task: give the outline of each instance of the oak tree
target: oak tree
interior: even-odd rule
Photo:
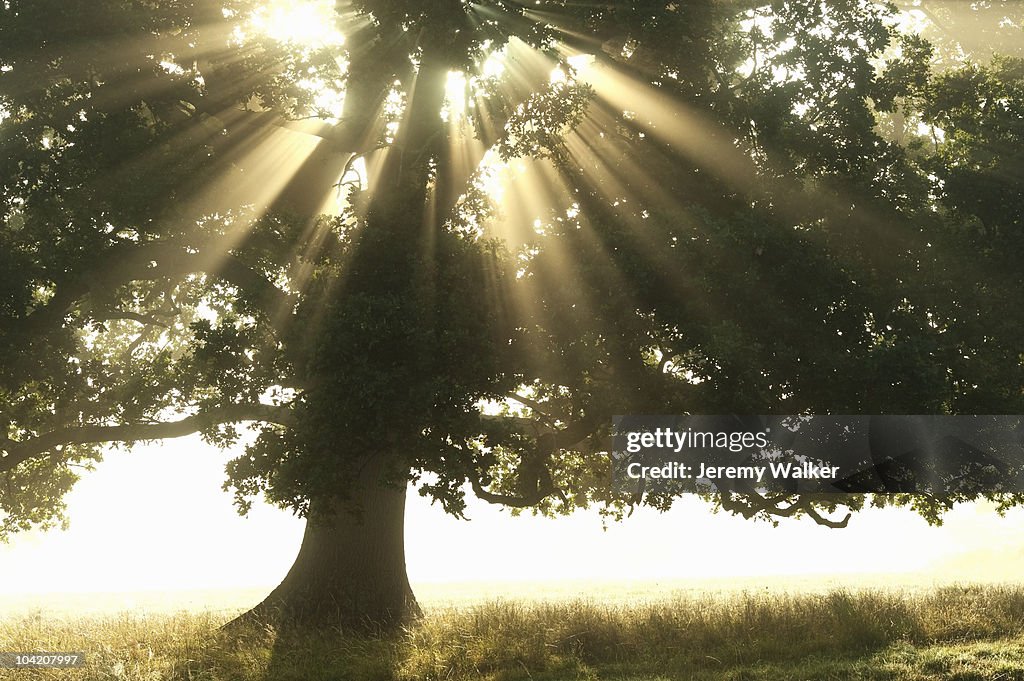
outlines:
[[[350,0],[327,6],[337,23],[289,23],[297,4],[243,0],[6,0],[0,14],[0,534],[61,523],[64,495],[107,445],[199,434],[219,446],[241,443],[226,482],[243,511],[257,494],[309,518],[302,546],[291,571],[253,614],[346,624],[402,622],[418,610],[404,569],[404,495],[410,486],[460,516],[468,493],[489,502],[556,515],[587,506],[620,517],[633,503],[670,507],[673,495],[622,496],[608,484],[608,436],[612,415],[631,413],[1013,413],[1021,411],[1020,272],[1023,63],[1012,55],[936,72],[930,42],[900,34],[893,6],[861,0],[699,0],[610,2]],[[800,517],[839,527],[866,504],[910,504],[933,521],[956,497],[764,495],[754,490],[708,497],[712,504],[750,518]]]

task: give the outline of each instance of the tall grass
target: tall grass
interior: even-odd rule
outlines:
[[[474,607],[431,613],[399,637],[354,637],[334,631],[277,631],[267,626],[228,636],[216,628],[231,615],[204,613],[156,617],[126,615],[116,618],[48,619],[39,615],[0,622],[0,651],[86,651],[86,667],[63,671],[0,670],[0,678],[148,681],[306,681],[352,679],[357,681],[572,679],[784,679],[851,678],[902,681],[933,679],[1024,679],[1024,587],[963,586],[912,594],[883,591],[835,591],[821,594],[783,595],[750,592],[729,596],[687,596],[643,604],[610,606],[595,602],[488,602]]]
[[[683,672],[771,662],[791,663],[815,656],[859,656],[898,642],[920,645],[1013,637],[1024,635],[1024,587],[946,587],[915,595],[881,591],[836,591],[815,595],[769,595],[749,592],[731,597],[687,597],[630,607],[607,607],[592,603],[556,603],[529,605],[494,602],[439,619],[429,619],[408,634],[407,655],[401,670],[407,678],[476,678],[515,669],[547,672],[608,666],[666,672]]]

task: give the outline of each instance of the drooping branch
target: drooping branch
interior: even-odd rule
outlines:
[[[808,507],[805,511],[806,514],[814,520],[817,524],[835,529],[846,528],[852,516],[852,512],[848,512],[841,520],[834,520],[821,516],[814,507]]]
[[[793,517],[801,514],[805,514],[820,525],[832,528],[845,528],[853,514],[848,512],[845,517],[839,520],[835,520],[822,516],[813,505],[812,501],[809,497],[801,496],[787,505],[780,505],[793,497],[788,494],[778,494],[766,497],[751,487],[747,487],[742,490],[743,499],[735,498],[731,492],[723,491],[720,496],[720,503],[723,509],[749,519],[760,513],[775,517]]]
[[[136,423],[106,426],[94,425],[60,428],[22,441],[0,440],[0,472],[10,471],[27,460],[44,455],[60,446],[168,439],[186,436],[217,425],[247,421],[259,421],[286,426],[291,425],[291,410],[287,407],[258,404],[240,404],[208,409],[176,421],[149,423]]]
[[[539,486],[529,493],[519,496],[500,494],[487,491],[478,479],[471,479],[470,483],[475,495],[482,500],[489,503],[518,508],[523,508],[536,505],[557,491],[553,484]],[[550,481],[550,474],[543,479]]]
[[[550,496],[562,496],[563,492],[555,484],[549,468],[554,454],[559,450],[572,449],[595,432],[597,419],[585,418],[560,429],[555,429],[531,419],[520,417],[482,416],[481,420],[503,423],[524,434],[535,438],[536,445],[532,450],[523,452],[516,472],[519,478],[515,495],[488,491],[478,476],[471,476],[469,480],[475,495],[482,500],[490,503],[520,508],[534,506]]]

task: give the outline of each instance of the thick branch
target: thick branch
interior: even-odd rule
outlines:
[[[533,436],[537,442],[535,450],[523,453],[516,471],[520,477],[518,495],[501,494],[487,491],[477,477],[470,478],[470,484],[477,497],[489,503],[522,508],[536,505],[548,496],[562,495],[562,491],[555,485],[548,466],[552,457],[557,451],[574,447],[592,434],[595,429],[593,419],[583,419],[562,429],[555,429],[539,424],[534,420],[520,417],[482,416],[481,420],[502,422],[513,424],[527,435]]]
[[[552,485],[548,488],[540,486],[532,493],[521,496],[517,496],[493,493],[486,490],[478,480],[472,478],[470,482],[475,495],[482,500],[494,504],[498,504],[511,507],[521,508],[533,506],[539,503],[548,496],[555,493],[557,489]]]
[[[260,404],[241,404],[210,409],[172,422],[126,424],[113,426],[85,426],[62,428],[22,441],[0,440],[0,472],[10,471],[25,461],[45,454],[62,445],[75,445],[167,439],[186,436],[220,424],[248,421],[259,421],[287,426],[291,423],[291,410],[286,407]]]

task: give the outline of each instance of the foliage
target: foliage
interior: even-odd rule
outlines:
[[[0,8],[0,353],[1,533],[59,521],[75,469],[99,458],[99,443],[168,437],[198,430],[221,446],[238,439],[237,423],[251,423],[257,436],[228,471],[241,510],[256,494],[306,514],[341,503],[367,457],[385,457],[387,485],[414,481],[452,513],[462,513],[467,485],[487,501],[554,514],[594,504],[617,516],[638,500],[615,495],[607,483],[607,433],[615,413],[1020,413],[1022,402],[1020,291],[1022,64],[1009,56],[937,72],[930,43],[898,34],[891,6],[857,0],[749,2],[479,3],[359,0],[342,15],[345,44],[306,46],[254,33],[246,23],[258,6],[242,0],[10,2]],[[234,191],[252,181],[246,153],[289,119],[323,113],[316,88],[344,90],[344,112],[319,135],[341,159],[339,190],[361,159],[374,166],[373,183],[347,192],[341,217],[316,219],[312,207],[250,206]],[[484,205],[475,175],[458,164],[460,143],[477,167],[489,148],[506,161],[523,155],[549,191],[549,205],[520,210],[508,221]],[[729,511],[762,518],[863,508],[865,499],[727,497],[711,500]],[[509,67],[476,80],[466,135],[442,118],[451,72],[471,73],[497,54]],[[911,505],[934,522],[951,500],[908,496],[870,501]],[[600,77],[592,85],[567,55],[589,54]],[[652,495],[642,501],[667,509],[673,499]]]

